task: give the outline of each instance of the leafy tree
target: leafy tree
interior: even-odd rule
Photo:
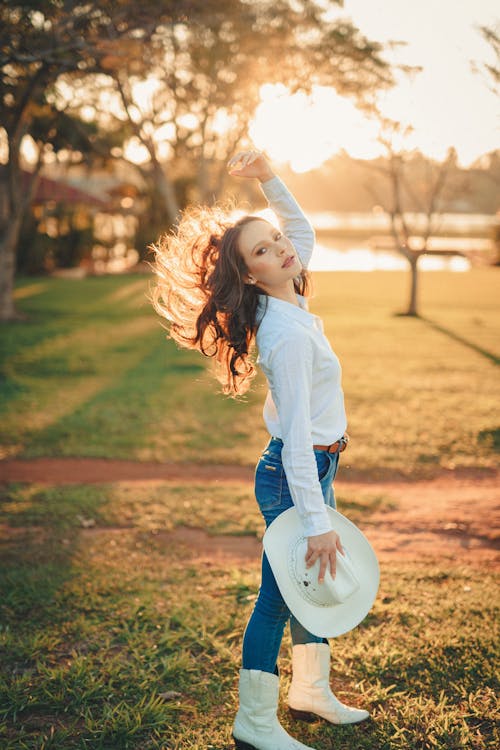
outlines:
[[[0,5],[0,116],[6,165],[0,176],[0,321],[16,317],[12,296],[16,249],[23,218],[36,190],[40,171],[48,157],[60,148],[78,148],[82,129],[67,127],[69,121],[55,104],[51,94],[54,86],[61,76],[71,74],[81,77],[97,71],[107,54],[106,45],[110,24],[114,27],[117,39],[147,40],[155,24],[171,20],[174,8],[182,4],[173,2],[154,3],[150,0],[141,0],[140,8],[130,12],[130,4],[124,0],[105,0],[101,2],[66,0],[29,0],[16,2],[7,0]],[[21,148],[26,137],[31,137],[37,155],[29,188],[23,191],[21,176],[22,162]]]
[[[392,76],[382,56],[382,46],[369,42],[349,23],[329,20],[325,12],[337,4],[310,0],[142,0],[139,4],[121,0],[50,0],[6,1],[0,7],[0,111],[7,165],[0,179],[0,320],[15,316],[12,296],[15,255],[22,219],[36,191],[37,177],[45,162],[57,151],[88,155],[90,146],[101,159],[124,158],[123,142],[133,137],[148,150],[148,163],[137,167],[148,182],[167,219],[174,222],[181,202],[178,187],[188,177],[196,186],[195,194],[204,201],[217,194],[222,186],[224,161],[245,133],[256,104],[262,82],[280,81],[297,90],[322,82],[361,100],[367,90],[392,84]],[[29,136],[38,153],[29,190],[21,191],[21,146]],[[107,138],[82,128],[83,107],[95,106],[95,119],[106,128]],[[136,84],[157,81],[149,109],[137,102]],[[114,113],[102,97],[106,87],[118,97],[121,108]],[[158,126],[163,127],[163,141],[158,138]]]
[[[260,88],[266,82],[285,82],[292,90],[309,89],[315,83],[334,86],[341,93],[355,97],[359,102],[375,88],[392,84],[392,76],[382,56],[382,46],[369,42],[351,23],[326,20],[324,4],[307,0],[299,4],[286,0],[246,2],[242,0],[208,0],[170,23],[158,28],[147,45],[130,46],[129,54],[123,54],[123,41],[116,42],[111,30],[107,57],[100,66],[107,74],[88,80],[80,93],[87,105],[92,101],[96,117],[110,129],[142,146],[147,156],[146,162],[134,165],[147,183],[150,202],[149,241],[170,222],[175,222],[180,208],[189,200],[210,202],[220,195],[226,175],[225,162],[237,146],[244,142],[250,120],[258,103]],[[83,102],[68,100],[65,105],[80,108]],[[141,93],[148,84],[151,88],[146,102]],[[115,155],[125,155],[123,146],[114,150]]]

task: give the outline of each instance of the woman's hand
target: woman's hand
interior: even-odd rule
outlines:
[[[320,568],[318,578],[318,583],[323,583],[327,566],[329,564],[332,578],[335,578],[336,572],[336,558],[337,550],[343,554],[344,552],[340,539],[337,533],[333,530],[323,534],[308,537],[308,547],[305,559],[307,567],[311,567],[319,557],[320,561]]]
[[[233,176],[252,178],[257,178],[260,182],[264,182],[275,176],[271,168],[264,155],[260,152],[256,150],[240,151],[232,157],[227,164],[228,171]]]

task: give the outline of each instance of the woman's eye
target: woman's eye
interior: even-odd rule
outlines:
[[[256,254],[259,255],[263,253],[264,251],[265,253],[266,248],[264,247],[258,249]]]

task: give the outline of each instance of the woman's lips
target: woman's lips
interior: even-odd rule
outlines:
[[[295,256],[291,256],[283,263],[282,267],[285,268],[289,267],[291,264],[295,262]]]

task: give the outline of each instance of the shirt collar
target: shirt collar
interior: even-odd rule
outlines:
[[[258,294],[258,308],[257,313],[259,321],[266,312],[273,312],[290,317],[306,326],[315,327],[317,317],[308,311],[306,298],[296,292],[296,295],[299,306],[272,296],[263,294]]]

